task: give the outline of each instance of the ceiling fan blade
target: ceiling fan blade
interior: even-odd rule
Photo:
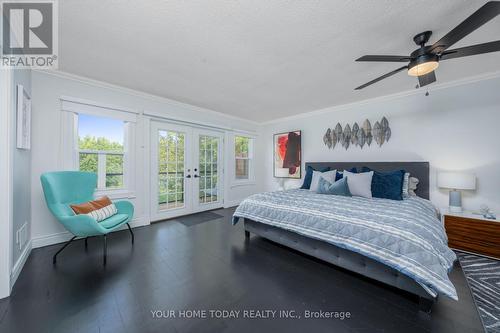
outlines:
[[[356,90],[360,90],[379,81],[391,76],[399,72],[408,68],[408,66],[404,66],[397,69],[379,77],[360,86],[354,89]]]
[[[432,83],[436,81],[436,76],[434,71],[433,71],[429,73],[421,76],[418,76],[419,84],[420,87],[422,87]]]
[[[442,53],[440,60],[446,60],[450,59],[463,57],[487,53],[500,51],[500,40],[491,42],[474,45],[460,48],[448,50]]]
[[[411,60],[410,57],[406,56],[383,55],[382,55],[365,55],[355,60],[358,61],[379,62],[408,62]]]
[[[454,44],[495,17],[500,14],[500,1],[490,1],[484,5],[465,20],[443,37],[431,46],[430,51],[436,54],[440,53],[447,49]]]

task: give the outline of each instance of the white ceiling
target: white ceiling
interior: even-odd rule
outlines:
[[[387,54],[406,55],[417,48],[412,39],[415,34],[427,30],[432,30],[431,43],[437,40],[484,4],[485,0],[375,0],[307,0],[302,1],[270,0],[247,0],[177,1],[145,0],[139,1],[65,0],[59,2],[60,22],[60,70],[146,92],[229,114],[261,122],[336,105],[343,104],[412,89],[418,82],[403,72],[361,91],[353,91],[355,87],[396,68],[400,67],[400,63],[355,63],[354,59],[366,54]],[[438,83],[500,70],[500,52],[442,62],[437,71]],[[500,39],[500,18],[497,18],[464,39],[456,47]]]

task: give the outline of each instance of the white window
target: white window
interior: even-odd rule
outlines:
[[[253,181],[253,153],[254,139],[249,137],[236,135],[234,138],[235,167],[235,182]]]
[[[135,152],[136,148],[135,131],[139,112],[134,110],[116,106],[100,104],[92,101],[65,96],[61,96],[62,123],[61,144],[61,153],[60,167],[64,170],[78,170],[97,173],[98,182],[95,196],[108,195],[112,199],[134,198],[136,185],[135,174]]]
[[[77,144],[78,156],[78,167],[80,171],[95,172],[98,176],[98,190],[123,189],[126,184],[126,142],[125,142],[127,123],[122,120],[91,115],[83,114],[78,114],[77,127],[78,140]]]

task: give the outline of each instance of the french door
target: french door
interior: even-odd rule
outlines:
[[[223,206],[223,174],[222,170],[223,164],[223,136],[221,132],[162,122],[151,122],[151,220],[156,221],[206,210],[218,208]]]

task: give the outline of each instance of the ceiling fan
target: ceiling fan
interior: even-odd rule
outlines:
[[[432,45],[425,45],[433,32],[427,31],[417,34],[413,39],[416,44],[421,46],[408,56],[380,55],[365,55],[355,61],[386,62],[408,62],[408,65],[403,66],[362,85],[354,89],[359,90],[391,76],[406,69],[409,75],[418,77],[420,88],[436,81],[435,70],[439,65],[439,61],[468,56],[492,52],[500,51],[500,40],[454,49],[447,50],[448,48],[469,34],[500,14],[500,1],[490,1],[483,6],[443,37]]]

